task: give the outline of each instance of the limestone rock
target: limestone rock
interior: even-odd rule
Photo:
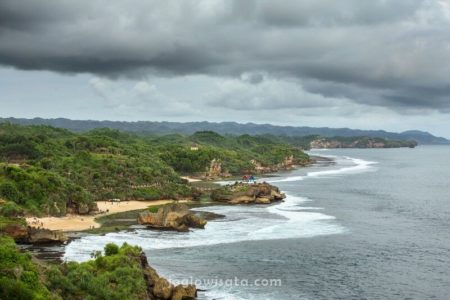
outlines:
[[[153,293],[155,297],[166,300],[171,298],[173,291],[173,286],[169,281],[164,278],[160,277],[161,278],[156,279],[153,290]]]
[[[197,295],[197,290],[195,286],[196,285],[189,285],[185,286],[181,285],[177,285],[173,290],[172,300],[186,300],[195,299]]]
[[[204,228],[205,224],[208,222],[201,217],[190,211],[188,207],[184,204],[174,203],[176,204],[167,204],[159,208],[157,213],[152,213],[147,211],[139,214],[138,219],[139,224],[146,225],[150,227],[155,229],[174,230],[182,232],[188,231],[190,227],[195,228]]]
[[[279,191],[277,187],[264,182],[264,183],[249,184],[236,182],[235,184],[225,186],[216,190],[211,193],[211,198],[216,201],[225,202],[231,204],[269,204],[273,202],[280,201],[284,199],[285,195]]]
[[[27,242],[28,240],[28,231],[26,226],[18,224],[9,224],[2,229],[2,232],[13,238],[16,242]]]
[[[183,222],[186,226],[194,228],[201,228],[203,229],[207,223],[208,222],[204,219],[192,213],[189,213],[183,217]]]
[[[45,243],[64,242],[68,240],[66,235],[61,231],[55,231],[47,229],[40,228],[28,227],[28,240],[26,240],[30,243]]]

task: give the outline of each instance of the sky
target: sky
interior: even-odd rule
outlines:
[[[136,121],[228,121],[266,123],[281,125],[342,127],[396,131],[421,129],[450,139],[450,0],[300,0],[149,0],[143,1],[69,0],[0,0],[0,117],[32,117]]]

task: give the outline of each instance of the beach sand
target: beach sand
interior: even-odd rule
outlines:
[[[44,228],[52,230],[60,230],[69,232],[74,231],[80,231],[87,230],[93,227],[97,228],[102,225],[94,220],[98,217],[121,212],[144,209],[150,206],[161,205],[174,202],[174,200],[157,200],[155,201],[124,201],[115,203],[107,201],[97,201],[97,203],[99,210],[105,212],[93,216],[91,215],[68,215],[64,217],[48,217],[38,218],[30,217],[26,219],[28,224],[31,226],[37,226],[37,223]],[[177,202],[186,202],[189,200],[181,200]]]
[[[200,179],[198,179],[187,176],[182,176],[180,177],[186,180],[190,183],[194,182],[198,182],[202,180]]]

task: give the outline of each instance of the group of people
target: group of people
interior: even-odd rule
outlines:
[[[37,218],[35,216],[31,222],[31,226],[32,225],[38,228],[43,228],[44,225],[43,222],[42,222]]]
[[[244,182],[248,183],[251,182],[256,183],[256,178],[252,175],[244,175],[242,178]]]

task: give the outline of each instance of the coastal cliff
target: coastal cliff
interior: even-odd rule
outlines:
[[[322,138],[317,138],[311,141],[309,145],[311,149],[322,149],[345,148],[399,148],[404,147],[413,148],[417,146],[417,142],[413,141],[404,141],[388,140],[380,138],[370,138],[366,137],[354,138],[344,138],[342,137],[330,138],[320,137]]]

